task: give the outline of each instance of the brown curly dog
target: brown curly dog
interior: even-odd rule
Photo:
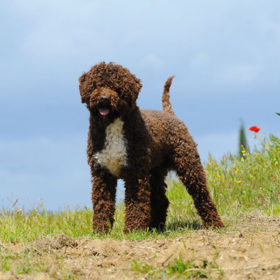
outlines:
[[[206,183],[205,175],[196,146],[184,123],[177,118],[173,112],[169,99],[169,90],[173,77],[169,78],[165,85],[162,99],[163,111],[145,110],[140,110],[136,104],[136,100],[142,86],[140,81],[125,68],[117,64],[101,62],[91,68],[89,72],[83,74],[79,79],[79,85],[82,103],[85,103],[90,113],[87,154],[92,176],[92,198],[94,214],[93,219],[93,232],[107,231],[113,226],[114,218],[117,179],[122,178],[125,182],[125,232],[150,228],[162,229],[165,224],[169,202],[165,194],[166,186],[164,179],[169,170],[175,170],[192,197],[196,208],[203,221],[204,227],[220,227],[224,226],[217,212],[216,207],[210,196]]]

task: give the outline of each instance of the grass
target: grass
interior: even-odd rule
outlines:
[[[270,138],[263,141],[259,151],[255,150],[252,154],[248,154],[243,150],[244,157],[240,159],[236,156],[230,154],[224,156],[220,162],[216,161],[210,155],[208,163],[205,166],[207,177],[208,187],[220,213],[225,220],[247,213],[253,213],[256,211],[266,215],[280,215],[280,190],[279,186],[280,178],[280,139],[272,136]],[[8,242],[17,242],[21,241],[28,242],[48,235],[52,236],[57,235],[62,233],[71,237],[78,237],[89,236],[95,239],[96,235],[92,236],[91,227],[92,211],[88,208],[72,210],[67,209],[61,212],[51,213],[41,208],[35,209],[27,213],[23,210],[15,208],[13,209],[0,211],[0,240]],[[109,234],[99,235],[99,238],[131,239],[135,240],[149,238],[156,238],[177,235],[188,230],[196,229],[200,227],[200,221],[195,209],[191,198],[182,184],[175,180],[168,180],[168,186],[167,193],[170,203],[168,215],[166,231],[162,233],[154,232],[143,232],[124,235],[123,231],[124,219],[124,205],[120,204],[116,209],[114,229]]]
[[[160,269],[144,263],[134,260],[131,266],[131,270],[145,275],[145,279],[161,279],[161,277],[165,277],[165,279],[173,278],[171,279],[212,279],[212,275],[214,274],[216,279],[218,279],[224,275],[224,273],[215,262],[210,262],[205,260],[198,262],[194,260],[185,259],[181,256],[173,261],[165,268]]]
[[[243,150],[244,157],[240,159],[238,157],[230,155],[224,156],[220,163],[210,157],[206,167],[208,183],[212,196],[217,204],[219,211],[222,215],[234,215],[244,213],[253,212],[257,210],[267,215],[280,215],[280,190],[279,186],[280,178],[280,139],[270,135],[270,138],[262,142],[260,151],[256,150],[249,155]]]
[[[168,265],[167,270],[168,268],[168,274],[171,275],[182,275],[186,277],[185,279],[211,279],[211,275],[214,271],[215,275],[217,272],[222,277],[224,273],[215,262],[210,262],[206,260],[204,260],[201,262],[197,264],[196,261],[192,260],[185,260],[181,257],[176,259],[173,263]]]
[[[48,273],[52,277],[56,279],[67,280],[74,279],[73,275],[68,269],[64,267],[64,261],[62,257],[56,256],[55,261],[41,254],[34,250],[25,250],[21,252],[14,252],[9,249],[3,249],[3,247],[0,251],[0,271],[5,272],[11,272],[15,274],[28,274],[33,273],[31,274],[42,273]]]

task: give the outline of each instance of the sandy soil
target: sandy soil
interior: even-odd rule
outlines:
[[[237,222],[226,230],[221,232],[202,230],[196,230],[175,238],[165,239],[134,241],[119,241],[111,239],[101,240],[97,239],[93,240],[84,238],[76,239],[71,239],[64,235],[60,235],[52,238],[46,238],[27,244],[8,244],[13,252],[20,252],[24,250],[34,250],[38,255],[48,259],[53,267],[58,266],[57,259],[63,259],[63,267],[67,268],[74,277],[69,279],[187,279],[184,275],[174,274],[170,275],[162,272],[167,270],[168,265],[172,264],[177,257],[195,263],[214,264],[218,266],[205,267],[209,279],[280,279],[280,217],[274,218],[255,216],[247,216]],[[52,272],[52,266],[48,272],[30,275],[22,274],[0,273],[0,280],[21,279],[47,280],[52,279],[67,279]],[[134,262],[149,265],[150,269],[135,269]]]

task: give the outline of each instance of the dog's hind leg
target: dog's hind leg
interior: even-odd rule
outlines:
[[[167,172],[164,170],[159,169],[157,170],[153,170],[152,169],[150,182],[151,186],[151,218],[150,229],[154,228],[160,230],[164,229],[167,215],[167,210],[169,203],[165,193],[166,191],[167,186],[164,181]]]
[[[206,179],[202,164],[201,164],[199,155],[197,151],[194,143],[192,144],[185,143],[184,145],[180,144],[175,150],[174,156],[173,161],[174,159],[175,168],[179,177],[182,182],[186,187],[189,193],[192,197],[194,201],[194,204],[203,222],[204,228],[215,227],[222,227],[224,226],[217,211],[216,207],[211,197],[206,185]]]
[[[95,172],[92,182],[92,194],[93,212],[94,210],[93,219],[93,232],[107,232],[113,225],[114,221],[115,203],[116,193],[117,179],[112,175],[108,172],[101,170]]]

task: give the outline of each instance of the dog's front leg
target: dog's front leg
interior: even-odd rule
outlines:
[[[94,172],[93,176],[92,185],[92,190],[93,216],[93,232],[100,232],[98,233],[107,232],[113,226],[114,220],[115,205],[116,191],[117,180],[114,176],[107,172],[103,170],[99,170]]]
[[[125,229],[124,227],[125,232],[128,232],[136,230],[145,230],[149,227],[151,220],[151,188],[150,183],[149,176],[144,176],[138,179],[134,177],[126,180],[125,189]]]

